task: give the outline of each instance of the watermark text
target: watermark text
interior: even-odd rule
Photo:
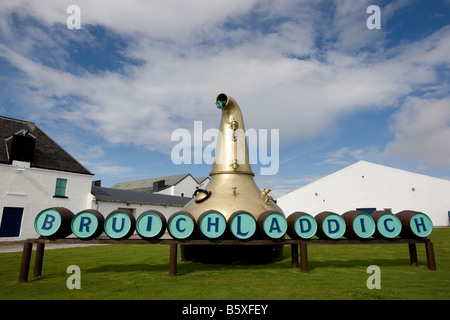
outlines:
[[[71,274],[73,275],[69,276],[66,282],[67,287],[69,290],[76,289],[81,289],[81,274],[80,267],[76,265],[71,265],[67,268],[66,272],[67,274]]]
[[[71,15],[67,18],[66,23],[66,25],[68,29],[81,29],[81,10],[79,6],[77,5],[69,5],[66,10],[66,13]]]
[[[179,141],[172,149],[171,154],[172,161],[175,165],[186,164],[220,164],[233,165],[233,163],[242,164],[242,163],[257,164],[261,164],[260,171],[260,175],[273,175],[277,173],[279,168],[279,129],[270,129],[270,135],[268,129],[260,129],[256,130],[251,128],[244,131],[242,129],[230,130],[223,132],[216,128],[211,128],[203,131],[202,121],[194,121],[193,136],[187,128],[179,128],[173,131],[171,135],[171,141]],[[209,143],[203,147],[204,142]],[[248,147],[248,154],[246,151]]]
[[[367,268],[366,273],[370,273],[373,274],[369,276],[366,282],[366,284],[367,288],[371,290],[374,289],[381,289],[381,272],[379,266],[375,265],[371,265]]]
[[[369,7],[368,5],[366,12],[368,14],[372,14],[368,18],[366,22],[366,24],[367,28],[371,30],[376,29],[381,29],[381,14],[380,7],[376,5],[370,5]]]

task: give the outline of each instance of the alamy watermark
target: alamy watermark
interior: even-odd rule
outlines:
[[[367,28],[371,30],[376,29],[381,29],[381,11],[379,6],[375,5],[370,5],[369,7],[368,5],[366,12],[368,14],[372,14],[368,18],[366,22],[366,24]]]
[[[71,15],[67,18],[66,23],[66,25],[68,29],[81,29],[81,10],[79,6],[77,5],[69,5],[66,10],[66,13]]]
[[[66,10],[66,13],[71,15],[66,19],[66,25],[68,29],[81,29],[81,8],[77,5],[69,5]],[[366,24],[367,28],[372,30],[375,29],[381,29],[381,11],[379,6],[375,5],[371,5],[366,8],[366,13],[372,15],[367,19]]]
[[[71,274],[73,275],[69,276],[66,282],[67,287],[69,290],[76,289],[81,289],[81,274],[80,267],[76,265],[69,265],[66,271],[67,274]]]
[[[375,265],[371,265],[367,268],[366,273],[370,273],[373,274],[369,276],[366,282],[366,284],[367,288],[371,290],[374,289],[381,289],[381,271],[379,266]]]
[[[260,164],[260,175],[275,175],[279,169],[279,129],[270,129],[270,134],[268,129],[248,129],[244,132],[242,129],[230,130],[224,133],[216,128],[211,128],[203,131],[202,121],[194,121],[193,136],[188,129],[183,128],[179,128],[173,131],[171,135],[171,141],[179,141],[171,150],[171,159],[174,165],[187,164],[214,164],[212,163],[233,165],[233,163],[224,163],[228,160],[227,155],[232,155],[237,160],[237,164],[243,163]],[[248,149],[249,158],[246,160],[246,145]],[[203,142],[211,142],[204,147]]]

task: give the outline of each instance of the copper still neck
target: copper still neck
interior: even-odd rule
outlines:
[[[251,168],[248,149],[246,140],[244,123],[242,114],[239,106],[233,98],[224,93],[220,93],[215,100],[216,105],[222,112],[216,148],[214,162],[210,173],[211,179],[205,190],[196,190],[194,197],[189,203],[184,206],[183,210],[189,212],[196,220],[205,211],[214,209],[222,213],[227,220],[235,212],[239,210],[244,210],[250,213],[257,219],[259,215],[266,211],[271,210],[282,212],[273,199],[268,195],[270,188],[260,190],[254,180],[254,174]]]
[[[245,136],[245,128],[242,114],[238,104],[233,98],[224,93],[220,93],[216,98],[216,106],[223,111],[219,128],[220,133],[217,142],[216,151],[212,170],[209,175],[212,176],[218,174],[248,174],[254,176],[250,164],[247,143]]]

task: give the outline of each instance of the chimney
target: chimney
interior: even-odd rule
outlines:
[[[92,186],[99,187],[101,187],[101,180],[96,180],[92,181]]]
[[[165,187],[165,180],[158,180],[153,183],[153,191],[156,192],[160,190]]]
[[[13,160],[26,162],[33,163],[35,151],[36,138],[28,132],[30,131],[21,130],[13,135],[12,138],[10,160],[11,164]]]

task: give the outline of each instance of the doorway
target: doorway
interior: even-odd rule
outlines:
[[[23,208],[13,207],[3,207],[3,213],[2,218],[0,224],[0,237],[19,237],[20,233],[21,226],[23,213]]]

